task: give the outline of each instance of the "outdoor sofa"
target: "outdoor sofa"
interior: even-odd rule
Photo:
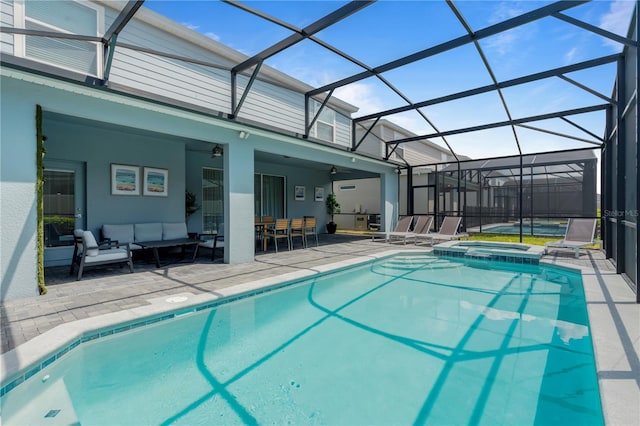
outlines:
[[[180,241],[189,237],[185,222],[149,222],[151,223],[121,224],[104,224],[101,229],[102,241],[116,241],[122,244],[129,244],[132,251],[144,248],[144,242],[167,241],[171,240]]]
[[[128,244],[131,250],[152,249],[153,251],[157,266],[160,267],[160,261],[157,249],[171,247],[181,247],[184,255],[185,247],[193,247],[193,261],[197,254],[198,240],[190,236],[185,222],[151,222],[149,223],[121,224],[104,224],[101,229],[102,241],[107,242],[114,241],[120,244]]]

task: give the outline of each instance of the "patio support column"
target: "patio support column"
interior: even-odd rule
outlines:
[[[381,204],[380,208],[381,214],[381,222],[382,230],[389,231],[393,229],[398,212],[398,189],[399,175],[394,172],[396,171],[389,171],[380,175],[380,188],[381,192],[380,196]]]
[[[225,223],[224,227],[225,237],[224,262],[231,264],[253,262],[255,258],[254,199],[254,150],[252,144],[244,141],[229,144],[224,146],[224,217]]]

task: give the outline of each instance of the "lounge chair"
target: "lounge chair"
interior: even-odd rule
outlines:
[[[393,231],[389,231],[373,232],[372,235],[372,241],[375,241],[376,236],[381,237],[388,242],[390,234],[397,233],[398,235],[408,233],[410,228],[413,221],[413,216],[403,216],[405,217],[400,217]]]
[[[434,233],[428,233],[422,236],[426,239],[432,244],[436,241],[447,241],[461,238],[469,236],[465,233],[458,233],[458,229],[461,223],[462,217],[446,216],[443,221],[438,232]]]
[[[564,239],[558,241],[545,243],[545,254],[548,254],[548,247],[567,248],[575,249],[575,257],[579,259],[580,253],[580,248],[586,247],[594,244],[595,232],[597,221],[597,219],[569,219],[565,233]]]
[[[127,264],[131,273],[134,273],[131,250],[128,243],[121,244],[117,241],[109,241],[99,245],[96,240],[92,232],[80,229],[74,230],[74,239],[75,245],[70,270],[70,274],[74,273],[75,266],[78,265],[78,271],[76,280],[81,280],[85,267],[117,263],[120,264]]]
[[[431,214],[427,216],[423,216],[425,219],[423,226],[421,228],[417,226],[414,229],[412,237],[416,246],[419,240],[423,239],[427,239],[431,242],[431,229],[433,225],[434,218]]]
[[[392,242],[395,240],[401,240],[405,245],[407,242],[407,240],[414,240],[415,242],[416,235],[420,234],[427,233],[431,227],[433,222],[433,216],[425,215],[418,215],[414,217],[414,226],[412,231],[404,232],[392,232],[388,233],[388,241]]]

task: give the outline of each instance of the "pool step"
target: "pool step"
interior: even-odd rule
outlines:
[[[456,267],[460,267],[461,264],[444,259],[431,256],[404,256],[400,257],[395,257],[384,262],[378,265],[380,267],[392,270],[405,270],[428,269],[443,269]]]

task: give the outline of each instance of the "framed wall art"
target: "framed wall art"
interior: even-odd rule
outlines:
[[[306,192],[306,188],[307,187],[303,186],[296,185],[294,189],[294,197],[295,201],[304,201],[305,199]]]
[[[166,197],[168,196],[169,182],[168,170],[158,168],[144,167],[143,184],[143,195],[148,196],[159,196]]]
[[[111,164],[111,195],[131,195],[135,196],[140,195],[140,168],[136,166],[116,164]]]

